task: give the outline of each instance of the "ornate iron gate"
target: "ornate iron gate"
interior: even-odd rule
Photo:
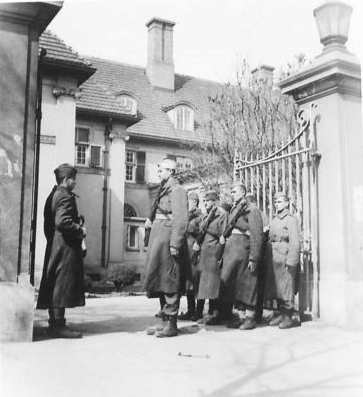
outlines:
[[[301,227],[301,267],[298,299],[300,314],[313,318],[317,318],[319,314],[319,296],[318,283],[319,279],[318,210],[318,168],[320,155],[317,151],[316,138],[316,123],[318,118],[315,114],[315,105],[311,104],[310,108],[300,110],[298,114],[299,127],[294,137],[284,144],[279,149],[265,154],[259,158],[249,157],[239,153],[235,154],[234,174],[235,180],[241,180],[249,191],[256,195],[258,206],[271,220],[274,214],[273,201],[274,194],[279,191],[284,191],[290,199],[290,211],[298,217]]]

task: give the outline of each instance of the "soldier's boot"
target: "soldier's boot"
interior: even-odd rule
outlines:
[[[252,317],[246,316],[245,320],[239,328],[241,330],[252,330],[256,328],[256,321],[254,317]]]
[[[203,314],[205,301],[203,300],[197,300],[196,310],[195,311],[191,319],[191,321],[197,321],[203,319]]]
[[[237,313],[234,313],[234,318],[230,321],[227,324],[227,328],[236,329],[237,329],[242,325],[245,320],[245,313],[242,311],[237,311]]]
[[[66,326],[66,321],[63,317],[63,319],[49,320],[48,336],[53,337],[51,338],[56,338],[75,339],[82,338],[83,336],[81,332],[75,331]]]
[[[165,327],[167,320],[165,315],[163,314],[161,318],[161,323],[153,326],[148,327],[146,330],[146,334],[148,335],[152,335],[156,334],[156,332],[163,330],[164,326]]]
[[[283,314],[283,319],[279,324],[279,328],[282,329],[288,329],[293,327],[294,325],[294,323],[292,317],[292,310],[290,309],[284,309]]]
[[[177,336],[178,332],[177,323],[177,316],[175,315],[173,316],[168,316],[168,318],[166,324],[162,330],[156,332],[156,337],[160,338]]]
[[[192,311],[188,309],[185,313],[180,314],[178,317],[179,320],[191,320],[194,315],[194,310]]]
[[[221,320],[219,311],[218,310],[214,310],[211,316],[205,322],[206,325],[219,325],[221,324]]]
[[[284,317],[282,313],[281,313],[276,317],[275,317],[270,321],[268,322],[269,326],[277,326],[283,321]]]

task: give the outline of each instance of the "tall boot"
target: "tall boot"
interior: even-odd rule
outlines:
[[[195,302],[194,293],[192,292],[187,292],[187,310],[186,312],[179,315],[178,318],[180,320],[191,320],[193,316],[195,313]]]
[[[214,310],[211,317],[207,320],[205,322],[206,325],[220,325],[221,323],[220,313],[219,310]]]
[[[174,316],[168,316],[166,323],[166,324],[162,330],[156,332],[155,336],[161,338],[166,337],[170,337],[177,336],[178,332],[177,323],[177,315],[172,315]]]
[[[165,315],[163,314],[161,317],[161,323],[157,324],[158,325],[148,327],[146,330],[146,334],[149,335],[153,335],[160,331],[162,331],[166,325],[167,319]]]
[[[284,308],[282,312],[283,314],[283,319],[279,324],[279,328],[282,329],[288,329],[292,327],[293,327],[294,324],[292,318],[292,309],[288,309]]]
[[[203,318],[203,313],[204,309],[205,301],[204,299],[200,299],[196,301],[198,302],[197,303],[196,310],[192,317],[191,316],[191,321],[197,321]]]
[[[61,319],[50,319],[49,321],[48,336],[52,338],[56,338],[75,339],[82,338],[82,335],[83,336],[81,332],[75,331],[66,326],[66,322],[65,318]]]

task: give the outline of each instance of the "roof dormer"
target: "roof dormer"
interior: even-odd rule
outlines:
[[[168,115],[170,119],[173,124],[175,129],[180,130],[190,131],[194,131],[194,126],[195,114],[196,108],[190,103],[185,101],[181,101],[176,104],[163,109]]]
[[[117,100],[120,104],[123,108],[124,107],[128,114],[135,115],[137,114],[138,102],[137,98],[132,94],[128,92],[124,91],[122,91],[115,94]]]

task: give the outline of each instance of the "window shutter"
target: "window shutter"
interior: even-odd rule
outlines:
[[[146,153],[140,151],[136,153],[137,168],[136,169],[136,182],[141,183],[145,182],[145,163]]]
[[[76,141],[79,142],[85,143],[89,143],[89,132],[90,132],[89,128],[80,127],[76,127]]]
[[[99,146],[91,146],[91,150],[90,163],[91,166],[100,166],[101,156],[101,147]]]

